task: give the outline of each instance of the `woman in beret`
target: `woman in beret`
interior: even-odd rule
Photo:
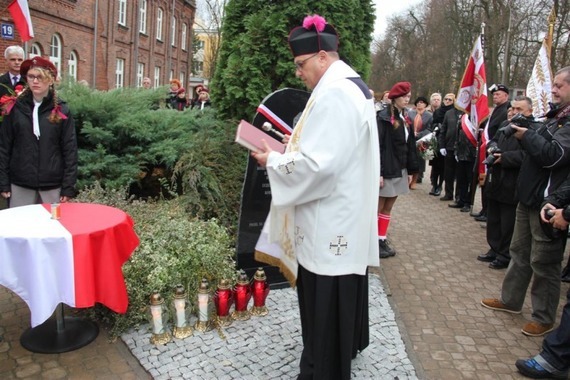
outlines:
[[[378,233],[380,258],[387,258],[396,254],[395,250],[389,245],[386,238],[391,216],[392,209],[399,195],[408,193],[413,174],[419,173],[419,167],[414,133],[406,118],[406,108],[411,98],[411,84],[407,82],[398,82],[393,86],[388,95],[391,101],[390,105],[377,114],[377,119],[381,161],[380,189],[378,207]]]
[[[10,207],[14,207],[39,203],[51,203],[66,202],[75,195],[75,189],[77,174],[77,146],[74,120],[66,104],[58,98],[54,86],[57,75],[57,68],[48,60],[38,56],[23,62],[20,69],[21,76],[27,78],[27,86],[14,102],[3,110],[4,116],[0,130],[0,195],[10,200]]]

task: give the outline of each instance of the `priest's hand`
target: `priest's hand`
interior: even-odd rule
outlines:
[[[6,198],[4,199],[10,198],[11,194],[10,192],[1,192],[0,195],[4,198]]]
[[[252,151],[251,154],[252,157],[257,160],[258,164],[263,167],[266,167],[268,156],[273,151],[267,143],[266,140],[263,139],[261,140],[264,145],[264,151]]]

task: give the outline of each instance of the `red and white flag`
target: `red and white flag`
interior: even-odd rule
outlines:
[[[15,0],[7,7],[10,13],[23,42],[25,42],[33,38],[34,36],[33,28],[27,0]]]
[[[548,103],[552,101],[552,74],[550,66],[550,50],[545,39],[543,42],[533,67],[532,74],[527,85],[526,90],[527,96],[532,99],[533,107],[533,115],[536,117],[544,116],[549,110],[549,105]]]
[[[456,107],[466,113],[469,117],[463,117],[461,125],[463,130],[471,142],[476,147],[479,128],[488,118],[490,114],[488,104],[485,67],[483,50],[482,45],[482,36],[480,35],[476,40],[465,70],[457,96]],[[479,160],[479,173],[485,173],[485,167],[482,161],[484,160],[487,140],[487,135],[482,133]]]

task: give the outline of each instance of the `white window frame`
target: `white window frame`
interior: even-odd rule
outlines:
[[[124,79],[125,59],[118,58],[116,59],[115,84],[115,88],[123,88],[124,86]]]
[[[176,17],[173,16],[172,18],[171,33],[171,44],[174,48],[176,45],[176,25],[177,21]]]
[[[182,50],[186,51],[187,49],[187,24],[183,22],[182,26],[181,39],[180,43]]]
[[[155,66],[154,71],[154,88],[156,88],[160,87],[160,83],[161,69],[159,66]]]
[[[136,84],[138,88],[142,87],[142,82],[144,77],[145,65],[144,63],[137,63],[137,82]]]
[[[61,37],[56,33],[52,35],[50,46],[50,55],[49,60],[56,66],[58,73],[61,73],[61,66],[62,46]]]
[[[145,34],[147,33],[147,1],[145,0],[140,0],[139,17],[140,18],[139,23],[139,32]]]
[[[78,59],[77,54],[75,51],[71,51],[70,54],[68,62],[68,75],[76,81],[77,81],[77,73]]]
[[[182,87],[186,88],[186,79],[185,74],[184,72],[180,72],[180,76],[179,78],[180,82],[182,85]]]
[[[33,58],[37,56],[42,56],[42,50],[39,44],[37,43],[33,43],[31,46],[29,56],[29,58]]]
[[[163,39],[163,19],[164,13],[162,9],[163,8],[157,8],[157,12],[156,29],[156,39],[160,41],[164,40]]]
[[[127,0],[118,0],[118,7],[119,5],[118,12],[118,24],[123,25],[121,26],[126,26],[127,12]]]

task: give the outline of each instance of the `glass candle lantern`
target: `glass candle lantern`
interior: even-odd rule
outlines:
[[[150,342],[157,345],[168,343],[172,338],[168,326],[168,314],[164,302],[164,300],[158,292],[154,292],[150,298],[149,310],[151,327],[152,332]]]
[[[249,320],[251,315],[247,309],[247,307],[252,295],[252,289],[250,285],[250,281],[245,272],[241,270],[238,275],[238,279],[233,292],[235,305],[235,309],[231,316],[235,320]]]
[[[230,308],[233,302],[233,295],[232,291],[231,286],[228,280],[222,279],[219,283],[216,292],[214,296],[214,301],[216,308],[216,313],[218,322],[220,326],[230,326],[233,320],[230,314]]]
[[[209,284],[205,277],[202,281],[198,290],[197,298],[198,312],[198,319],[195,325],[195,329],[202,332],[209,331],[213,329],[211,318],[211,305]]]
[[[250,314],[257,316],[264,316],[268,314],[268,310],[265,304],[266,298],[269,292],[269,286],[267,282],[265,273],[263,268],[258,268],[254,276],[254,279],[252,285],[252,295],[254,300],[254,304],[250,310]]]
[[[174,321],[173,336],[179,339],[182,339],[192,335],[192,329],[188,322],[188,315],[189,317],[188,308],[188,304],[186,292],[184,287],[180,284],[176,286],[175,291],[173,303],[173,309]]]

